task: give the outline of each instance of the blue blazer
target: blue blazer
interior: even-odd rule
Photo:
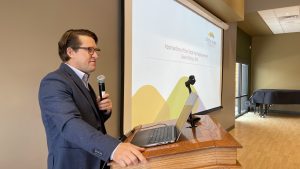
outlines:
[[[106,134],[104,122],[110,117],[111,113],[100,112],[96,104],[94,92],[90,85],[90,91],[86,88],[81,80],[69,66],[63,63],[62,63],[56,71],[50,73],[42,79],[39,92],[39,100],[43,122],[46,130],[48,150],[48,169],[99,169],[105,161],[109,160],[111,154],[120,141]]]

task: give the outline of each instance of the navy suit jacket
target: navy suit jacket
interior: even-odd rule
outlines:
[[[95,100],[95,94],[92,88],[90,86],[90,91],[86,88],[81,80],[71,68],[63,62],[58,69],[43,78],[40,85],[39,96],[39,101],[42,115],[42,119],[46,130],[48,149],[48,169],[99,169],[103,162],[109,160],[111,154],[120,141],[106,134],[104,123],[110,116],[110,113],[106,113],[99,111],[98,107]]]

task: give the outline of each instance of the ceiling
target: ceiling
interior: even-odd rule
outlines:
[[[300,16],[299,14],[300,10],[300,6],[294,6],[290,7],[287,7],[258,11],[259,14],[274,34],[300,32]]]
[[[257,36],[272,35],[273,33],[271,30],[259,14],[258,11],[266,10],[271,9],[287,7],[295,6],[299,6],[300,4],[300,0],[245,0],[245,8],[244,21],[242,21],[238,22],[238,27],[247,33],[252,36]]]
[[[262,18],[258,13],[258,11],[279,8],[295,6],[300,6],[300,0],[193,0],[202,6],[221,19],[226,22],[238,22],[238,27],[251,36],[260,36],[271,35],[273,34],[268,25],[264,22]],[[233,11],[228,10],[228,5],[234,4],[236,8],[236,6],[244,5],[244,9],[242,11],[244,15],[242,17],[240,13],[231,12]]]

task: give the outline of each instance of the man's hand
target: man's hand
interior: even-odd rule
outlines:
[[[100,99],[99,95],[97,98],[98,108],[101,110],[106,110],[107,112],[111,112],[112,110],[112,101],[107,97],[109,97],[109,93],[108,95],[107,93],[103,95],[103,100],[100,100]]]
[[[117,162],[120,166],[125,167],[131,165],[135,165],[139,163],[140,162],[145,163],[146,161],[145,157],[143,156],[141,152],[145,150],[145,149],[134,145],[129,143],[120,143],[117,147],[112,158],[113,161]]]

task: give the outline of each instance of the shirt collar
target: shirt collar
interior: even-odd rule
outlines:
[[[66,63],[65,64],[67,65],[71,68],[82,81],[84,80],[84,76],[87,75],[89,78],[89,75],[72,66]],[[88,83],[88,78],[86,82],[83,82],[85,83],[83,84]]]

